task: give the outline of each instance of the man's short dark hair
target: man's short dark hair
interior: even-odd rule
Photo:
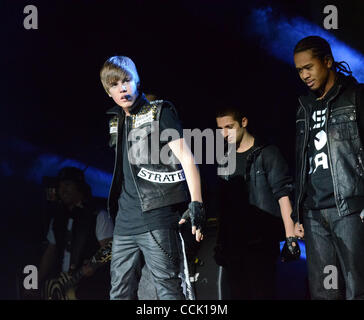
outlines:
[[[225,106],[227,107],[218,108],[215,113],[216,118],[227,116],[232,116],[233,119],[239,123],[239,125],[241,125],[243,117],[247,117],[246,112],[241,109],[234,106]]]

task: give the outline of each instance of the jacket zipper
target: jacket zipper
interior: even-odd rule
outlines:
[[[129,126],[128,125],[128,119],[129,118],[125,117],[125,140],[127,152],[127,156],[129,156],[128,142],[127,133],[128,135],[128,130],[127,130]],[[128,160],[129,168],[130,168],[132,175],[133,179],[138,195],[141,205],[142,207],[142,201],[138,187],[134,176],[134,171],[132,169],[129,159]],[[143,212],[143,207],[142,210]]]
[[[333,171],[331,157],[331,152],[329,139],[327,139],[328,155],[328,160],[330,164],[330,171],[332,176],[334,191],[335,202],[338,209],[339,215],[340,217],[341,215],[341,213],[339,209],[340,207],[338,203],[338,199],[339,195],[337,188],[336,182],[335,180],[335,176],[333,175]],[[329,103],[336,97],[341,87],[340,84],[335,94],[328,100],[326,105],[327,107],[325,128],[327,136],[328,136],[328,125],[330,113]]]
[[[307,162],[305,158],[305,147],[307,143],[309,127],[309,119],[307,119],[307,112],[302,103],[300,99],[299,100],[300,104],[303,109],[305,113],[305,132],[302,151],[302,156],[301,158],[303,162],[303,166],[301,172],[300,178],[301,180],[300,189],[298,194],[297,207],[297,218],[299,222],[300,210],[300,202],[302,201],[303,191],[303,184],[304,176],[306,169]]]
[[[116,147],[115,154],[114,167],[112,179],[111,186],[109,192],[108,201],[107,205],[108,207],[108,211],[110,214],[110,200],[111,192],[113,187],[115,175],[117,163],[118,145],[118,138],[120,130],[120,119],[118,115],[117,118],[117,131],[118,129],[116,136]]]
[[[255,163],[258,156],[256,156],[257,153],[262,151],[261,150],[265,147],[264,146],[260,146],[258,147],[252,151],[250,155],[253,160],[252,159],[252,164],[254,167],[254,186],[256,186],[256,180],[257,182],[256,173],[256,163]],[[247,172],[245,173],[250,175],[250,172],[245,171]],[[251,178],[248,179],[251,181]],[[251,172],[251,168],[250,166],[250,170]],[[263,163],[263,160],[262,161]]]
[[[258,147],[257,147],[254,149],[252,151],[248,157],[249,157],[249,162],[250,160],[250,159],[253,155],[254,154],[264,148],[266,146],[260,146]],[[229,181],[231,176],[232,175],[228,175],[223,178],[227,181]],[[244,175],[245,180],[247,176],[247,169],[246,172],[245,171]]]

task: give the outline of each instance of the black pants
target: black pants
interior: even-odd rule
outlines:
[[[161,229],[136,235],[126,236],[120,236],[114,235],[113,241],[111,267],[111,283],[110,300],[137,299],[137,293],[142,267],[146,264],[152,275],[158,298],[162,300],[182,300],[186,297],[184,297],[179,276],[180,269],[181,241],[177,230],[169,229]]]
[[[360,299],[364,299],[364,226],[358,213],[340,217],[337,208],[325,209],[305,212],[304,217],[304,225],[306,249],[309,283],[311,298],[321,300]]]
[[[279,243],[277,242],[276,246],[268,248],[270,249],[252,248],[244,249],[238,257],[231,257],[227,259],[226,272],[227,270],[227,277],[230,290],[230,299],[235,300],[271,300],[275,298],[276,290],[276,264],[279,253]]]

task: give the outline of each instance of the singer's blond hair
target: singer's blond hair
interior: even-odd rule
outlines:
[[[128,77],[135,81],[139,87],[140,81],[139,76],[135,65],[133,61],[129,57],[123,56],[114,56],[106,60],[102,67],[100,71],[100,76],[102,84],[106,92],[109,93],[109,90],[112,85],[120,80],[124,81],[123,80]]]

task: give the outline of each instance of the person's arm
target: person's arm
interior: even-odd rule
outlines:
[[[296,144],[295,148],[296,148],[296,155],[295,161],[296,163],[296,180],[295,197],[296,201],[293,208],[292,212],[291,217],[295,225],[295,236],[299,238],[303,238],[304,236],[304,230],[303,226],[299,220],[299,216],[298,213],[299,209],[297,201],[298,197],[298,191],[297,184],[299,180],[298,174],[297,170],[299,165],[299,154],[301,153],[297,148],[299,148],[300,147]],[[301,121],[296,121],[296,135],[298,135],[302,134],[302,132]],[[298,112],[296,116],[298,120],[302,117],[298,115],[302,111],[300,111],[302,107],[298,105]]]
[[[110,216],[106,210],[101,210],[98,214],[96,222],[96,227],[95,234],[100,246],[100,248],[104,247],[107,243],[113,239],[113,233],[114,225],[112,220]],[[89,264],[90,260],[84,260],[83,271],[84,276],[88,277],[92,276],[95,272],[95,268],[93,267]]]
[[[295,235],[295,228],[293,220],[291,219],[292,207],[290,200],[288,196],[283,196],[278,200],[280,208],[281,214],[285,229],[286,238],[289,237],[294,237]]]
[[[100,245],[100,247],[104,247],[113,237],[114,224],[109,214],[106,210],[100,210],[97,217],[96,226],[96,238],[97,238]]]
[[[39,276],[38,274],[39,283],[41,283],[46,280],[47,277],[52,269],[55,265],[57,258],[57,250],[56,241],[53,229],[54,219],[52,218],[50,222],[48,231],[47,235],[48,245],[41,259],[39,270]]]
[[[191,198],[191,201],[196,201],[202,203],[201,183],[199,171],[195,163],[194,158],[190,149],[183,138],[179,138],[168,143],[168,145],[174,154],[181,164],[184,171],[185,175]],[[200,229],[196,229],[196,226],[192,226],[192,232],[196,237],[196,241],[203,240],[203,236]],[[181,219],[180,224],[185,222],[185,219]]]
[[[99,240],[100,247],[104,247],[107,243],[113,239],[111,236],[110,238],[102,239],[104,240]]]
[[[21,291],[22,297],[21,299],[28,300],[38,300],[43,299],[42,294],[43,291],[42,288],[46,279],[47,279],[50,272],[53,268],[55,264],[57,257],[57,252],[55,244],[49,244],[41,258],[38,275],[38,289],[27,289],[22,287]]]
[[[291,217],[292,210],[292,206],[290,200],[288,196],[284,196],[279,199],[279,204],[283,222],[285,228],[286,240],[282,250],[281,258],[283,262],[288,261],[295,260],[299,258],[301,253],[297,239],[295,224]]]
[[[288,196],[283,197],[279,199],[279,204],[282,218],[284,225],[286,238],[292,237],[296,237],[300,239],[304,239],[304,232],[303,225],[298,223],[298,222],[295,224],[291,217],[292,210],[292,206],[290,200]]]
[[[291,217],[292,210],[292,206],[288,196],[283,197],[279,199],[279,204],[282,217],[285,229],[286,238],[295,237],[302,239],[304,238],[304,230],[302,224],[297,223],[295,224]],[[295,244],[292,245],[295,246]]]
[[[304,234],[303,233],[303,227],[301,231],[301,229],[299,225],[294,223],[294,222],[291,217],[292,210],[292,206],[290,200],[288,196],[284,196],[279,199],[279,204],[282,217],[285,229],[285,231],[286,239],[294,237],[303,238]],[[295,241],[292,241],[292,246],[294,247],[297,245]]]
[[[168,145],[173,153],[180,162],[184,171],[189,190],[190,191],[191,201],[195,201],[202,202],[201,185],[200,180],[200,176],[199,171],[195,163],[193,155],[188,146],[183,138],[169,142]]]
[[[183,214],[179,224],[185,223],[186,219],[190,219],[192,226],[192,233],[195,235],[198,242],[202,239],[202,229],[205,219],[204,207],[202,201],[200,175],[192,154],[188,146],[183,138],[183,132],[181,124],[179,120],[177,112],[174,106],[170,102],[165,101],[162,108],[159,122],[160,132],[162,132],[166,129],[175,129],[178,133],[178,137],[172,136],[172,140],[168,144],[173,154],[178,160],[182,166],[187,182],[191,198],[191,201],[188,207],[188,211]]]
[[[263,156],[264,163],[264,167],[267,173],[267,180],[275,198],[279,203],[281,214],[285,229],[286,240],[281,253],[282,261],[290,261],[298,259],[300,256],[300,250],[295,233],[295,224],[291,217],[292,209],[289,196],[293,189],[292,180],[291,176],[289,174],[288,166],[284,158],[277,147],[273,146],[270,146],[266,148],[265,156]]]
[[[86,277],[90,277],[95,273],[96,269],[95,267],[90,264],[90,260],[84,260],[84,264],[82,267],[82,271],[84,276]],[[110,238],[108,238],[101,240],[98,241],[100,245],[100,248],[104,247],[111,239],[112,241],[112,237]]]
[[[281,215],[284,225],[285,230],[286,238],[291,237],[295,237],[295,227],[294,222],[291,217],[292,210],[292,206],[290,201],[289,196],[293,189],[292,180],[291,176],[289,175],[289,171],[288,166],[284,158],[277,147],[273,146],[267,147],[263,157],[265,171],[267,172],[267,180],[275,198],[279,204]]]

